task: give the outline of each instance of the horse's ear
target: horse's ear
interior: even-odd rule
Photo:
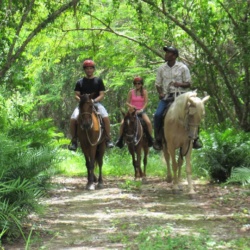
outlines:
[[[90,95],[89,93],[89,98],[92,99],[94,98],[95,94],[96,93],[91,93]]]
[[[203,104],[204,103],[211,97],[209,96],[205,96],[202,100]]]

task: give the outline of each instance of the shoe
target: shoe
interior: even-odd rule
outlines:
[[[201,141],[200,142],[199,138],[198,138],[194,140],[193,145],[193,149],[198,149],[203,147],[203,145]]]
[[[123,137],[119,137],[119,138],[115,144],[115,146],[121,148],[119,149],[123,148],[124,144],[123,139]]]
[[[155,140],[155,142],[153,144],[153,148],[156,150],[162,150],[162,145],[160,141]]]
[[[152,137],[150,135],[148,138],[148,146],[151,147],[154,145],[154,141]]]
[[[73,151],[77,151],[77,141],[71,141],[71,143],[68,147],[69,150]]]
[[[110,141],[106,141],[106,144],[107,148],[113,148],[114,146],[114,144]]]

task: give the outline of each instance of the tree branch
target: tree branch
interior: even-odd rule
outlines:
[[[3,65],[1,70],[0,71],[0,78],[4,77],[6,73],[10,68],[12,64],[16,61],[21,54],[22,54],[26,47],[36,35],[44,29],[48,24],[52,22],[65,11],[76,4],[76,1],[80,1],[78,0],[71,0],[71,1],[64,5],[62,7],[55,11],[50,15],[33,30],[28,36],[19,48],[17,49],[15,54],[13,55],[9,55],[9,57],[5,64]],[[19,27],[21,28],[22,25],[24,25],[20,23]],[[21,22],[23,21],[22,19]]]

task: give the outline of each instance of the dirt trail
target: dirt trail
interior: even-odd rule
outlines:
[[[47,206],[45,214],[39,217],[31,216],[35,229],[32,235],[32,244],[31,249],[76,250],[93,249],[97,250],[112,249],[125,249],[125,244],[129,242],[131,244],[139,233],[149,227],[170,225],[174,233],[196,234],[202,229],[207,231],[212,237],[218,240],[227,240],[247,236],[250,232],[246,227],[250,222],[250,204],[249,191],[237,187],[223,188],[216,185],[195,184],[197,194],[195,199],[190,199],[186,192],[187,187],[185,184],[183,193],[176,195],[172,194],[170,185],[160,178],[148,178],[147,183],[135,188],[123,179],[105,179],[105,188],[101,190],[89,191],[84,189],[86,182],[86,178],[73,178],[57,177],[53,181],[57,186],[50,192],[50,196],[41,202]],[[25,249],[24,243],[20,241],[12,245],[5,245],[5,250],[17,250]]]

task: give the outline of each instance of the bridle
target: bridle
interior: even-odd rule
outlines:
[[[96,146],[99,142],[101,138],[103,131],[103,129],[101,127],[100,119],[97,114],[97,116],[98,124],[100,129],[99,130],[98,139],[94,142],[92,142],[89,136],[89,132],[88,134],[89,129],[85,129],[82,124],[81,122],[80,127],[83,130],[85,130],[87,136],[88,142],[89,142],[91,146]],[[90,112],[81,112],[80,115],[81,119],[79,120],[84,120],[83,116],[88,115],[90,116],[91,123],[90,125],[90,129],[94,128],[93,127],[93,123],[92,114],[94,113],[96,116],[96,111],[93,105],[92,113]]]
[[[125,133],[125,138],[127,144],[134,144],[132,145],[137,146],[141,139],[143,135],[142,130],[142,126],[140,121],[137,115],[135,115],[136,122],[135,123],[135,128],[133,133]],[[139,131],[141,131],[140,137],[138,139]],[[127,138],[130,140],[126,140]]]

